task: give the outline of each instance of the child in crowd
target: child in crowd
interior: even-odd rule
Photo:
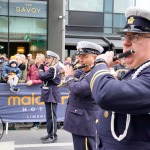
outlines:
[[[19,79],[21,76],[21,71],[18,67],[17,61],[13,55],[10,59],[9,64],[5,66],[2,72],[2,76],[4,80],[6,80],[9,85],[10,85],[10,90],[13,92],[18,92],[20,89],[16,87],[17,84]]]

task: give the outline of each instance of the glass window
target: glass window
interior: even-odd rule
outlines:
[[[68,25],[68,11],[66,11],[65,14],[65,25]]]
[[[11,17],[10,18],[10,25],[9,29],[10,33],[9,32],[10,41],[16,41],[16,43],[21,42],[28,43],[30,45],[30,49],[31,53],[41,53],[41,52],[45,53],[46,49],[47,31],[47,23],[46,19],[29,18]],[[14,51],[16,51],[15,49]],[[20,46],[21,48],[21,45]]]
[[[32,17],[37,17],[46,18],[47,10],[47,1],[42,1],[32,0],[28,1],[30,0],[10,0],[9,9],[11,17],[12,16],[17,16]]]
[[[69,25],[74,25],[81,26],[79,25],[84,26],[89,26],[91,27],[96,26],[94,27],[102,26],[103,28],[104,24],[104,20],[103,22],[104,18],[104,14],[99,12],[89,12],[73,11],[69,11]]]
[[[8,54],[8,49],[7,44],[5,44],[6,43],[8,42],[8,17],[0,16],[0,53],[3,53]],[[5,42],[4,44],[4,40]]]
[[[112,33],[112,28],[104,28],[104,33],[110,33],[108,34]]]
[[[113,27],[118,27],[123,28],[126,24],[126,20],[124,14],[113,14]]]
[[[8,0],[0,0],[0,15],[8,15]]]
[[[104,3],[104,12],[113,12],[113,0],[105,0]]]
[[[134,6],[134,0],[114,0],[114,13],[124,13],[126,8],[130,6]]]
[[[65,10],[68,10],[68,0],[66,0],[65,3]]]
[[[103,12],[103,0],[70,0],[69,3],[69,10],[73,10],[84,11],[90,11]]]
[[[120,32],[122,28],[115,28],[117,27],[113,28],[113,34],[117,34],[117,32]]]
[[[107,27],[112,27],[112,14],[104,14],[104,26]]]
[[[0,41],[8,41],[8,17],[6,17],[0,16]]]
[[[8,31],[8,17],[6,17],[0,16],[0,37],[4,35],[3,34],[7,33]]]

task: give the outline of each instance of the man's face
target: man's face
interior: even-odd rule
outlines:
[[[90,68],[94,63],[94,61],[96,57],[96,55],[90,54],[80,54],[82,55],[78,55],[78,59],[79,59],[81,65],[85,65],[86,63],[87,67],[83,68],[82,70],[86,72],[90,70]]]
[[[32,57],[29,53],[27,56],[28,61],[29,60],[33,59],[32,58]]]
[[[135,51],[135,53],[129,56],[124,58],[125,63],[127,64],[128,68],[132,69],[137,67],[149,59],[150,59],[150,34],[145,34],[141,33],[143,34],[133,33],[126,33],[126,37],[124,41],[123,42],[123,52],[130,51],[128,50],[134,49]]]
[[[54,57],[47,57],[47,61],[50,66],[51,64],[54,59]]]

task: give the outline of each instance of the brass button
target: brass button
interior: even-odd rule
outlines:
[[[109,114],[109,112],[107,111],[104,112],[104,117],[107,118],[108,118]]]

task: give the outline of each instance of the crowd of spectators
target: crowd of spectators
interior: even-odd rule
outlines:
[[[6,54],[0,54],[0,82],[3,83],[8,83],[10,86],[10,91],[15,92],[19,92],[17,91],[22,90],[17,87],[18,82],[19,83],[25,83],[26,86],[31,86],[34,84],[40,84],[43,82],[39,79],[38,72],[38,68],[41,64],[45,64],[45,68],[44,66],[45,71],[48,70],[48,66],[46,66],[45,57],[46,56],[41,53],[37,53],[37,54],[34,60],[32,57],[32,54],[28,54],[27,57],[23,54],[15,54],[15,55],[10,57],[10,59],[7,58]],[[33,125],[30,130],[37,129],[39,129],[40,122],[34,122]],[[15,124],[11,124],[12,128],[17,126]]]

